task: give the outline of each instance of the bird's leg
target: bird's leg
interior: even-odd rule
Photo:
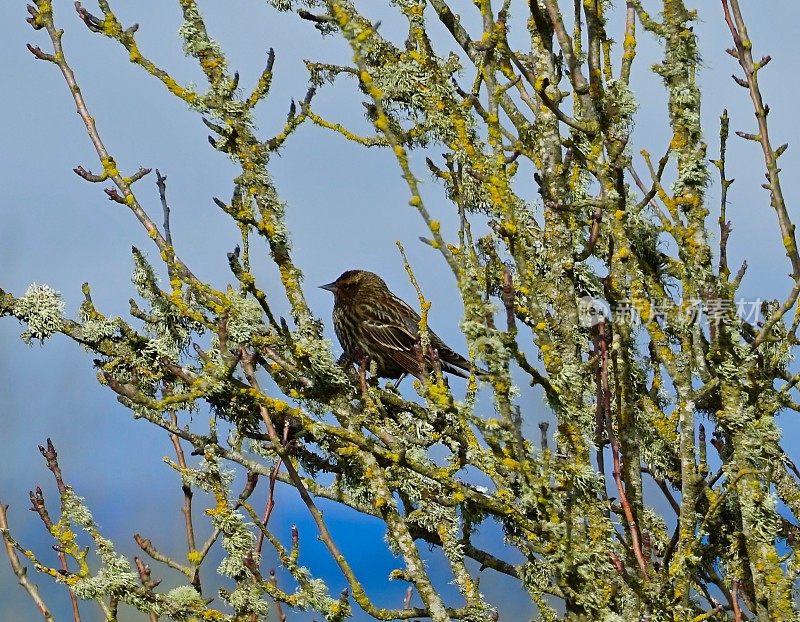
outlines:
[[[431,361],[437,382],[442,379],[442,369],[441,360],[439,356],[438,350],[429,345],[428,359]]]
[[[427,363],[426,359],[424,355],[423,349],[420,343],[416,343],[413,348],[414,354],[418,364],[420,373],[418,377],[423,378],[427,377]]]
[[[287,447],[294,443],[295,439],[293,434],[291,434],[290,423],[289,417],[284,422],[282,441],[283,446]]]
[[[402,381],[409,375],[404,371],[397,380],[393,383],[388,383],[386,388],[388,389],[390,388],[396,392],[399,392],[399,386]]]
[[[367,371],[369,368],[369,357],[365,355],[358,358],[358,370],[359,380],[362,392],[365,397],[368,395],[368,390],[366,376]]]

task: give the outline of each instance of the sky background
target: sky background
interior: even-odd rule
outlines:
[[[157,259],[151,242],[128,209],[106,199],[101,186],[85,182],[71,171],[77,164],[97,172],[101,168],[57,67],[35,60],[25,48],[27,41],[50,50],[48,37],[26,25],[25,2],[12,1],[0,8],[0,81],[6,89],[0,104],[4,124],[0,160],[0,287],[20,296],[31,282],[46,283],[62,293],[71,317],[81,302],[80,284],[89,281],[98,310],[127,318],[128,300],[135,293],[130,281],[132,244]],[[90,355],[62,336],[28,348],[19,339],[19,323],[7,318],[0,321],[0,498],[10,506],[11,529],[18,539],[54,564],[49,537],[28,507],[27,491],[40,484],[55,511],[56,492],[36,446],[50,436],[56,444],[66,479],[87,502],[106,535],[128,556],[139,553],[131,537],[134,530],[151,537],[159,548],[179,556],[183,550],[180,480],[161,459],[173,453],[166,434],[134,419],[95,378]],[[463,314],[455,284],[439,255],[416,240],[427,231],[417,213],[407,205],[408,192],[391,153],[354,146],[339,136],[306,124],[291,138],[269,167],[286,206],[296,261],[305,274],[305,293],[331,339],[331,295],[315,287],[354,267],[378,271],[397,294],[409,301],[416,300],[394,243],[403,240],[424,292],[433,303],[431,324],[450,345],[466,349],[457,325]],[[113,42],[87,32],[68,1],[54,0],[57,24],[66,30],[63,44],[100,133],[125,175],[144,165],[167,174],[173,238],[178,252],[197,275],[220,288],[231,281],[225,254],[238,242],[238,231],[211,199],[230,197],[235,166],[209,146],[201,119],[144,72],[128,63],[125,51]],[[261,137],[272,136],[283,123],[291,98],[302,99],[308,84],[301,58],[346,63],[351,53],[337,35],[322,39],[309,23],[271,9],[261,0],[200,1],[211,35],[221,43],[246,92],[255,84],[270,45],[277,51],[272,95],[256,109]],[[729,248],[732,271],[746,258],[750,266],[740,293],[745,299],[783,298],[789,289],[788,269],[768,195],[761,187],[764,166],[758,145],[731,137],[727,176],[735,178],[727,207],[734,226]],[[742,1],[756,55],[772,54],[772,64],[760,74],[774,145],[797,142],[795,59],[800,55],[796,26],[800,21],[800,5],[792,0]],[[756,131],[749,96],[728,77],[739,67],[723,50],[732,44],[717,1],[697,1],[701,20],[696,25],[702,52],[703,117],[711,159],[718,154],[718,115],[727,106],[733,130]],[[380,524],[325,505],[326,515],[339,543],[379,605],[400,607],[404,586],[385,580],[393,561],[385,551]],[[184,82],[205,83],[193,60],[184,58],[179,37],[180,14],[177,1],[112,2],[123,24],[140,23],[137,39],[142,52]],[[661,53],[648,34],[641,33],[631,84],[640,103],[634,138],[634,153],[643,147],[659,158],[669,141],[663,87],[648,68]],[[285,539],[293,522],[301,527],[302,561],[321,577],[337,577],[295,492],[282,491],[271,523]],[[366,127],[354,84],[345,80],[322,89],[313,102],[316,111],[356,129]],[[0,620],[12,622],[35,619],[33,604],[16,582],[3,553],[0,557]],[[523,620],[533,615],[525,600],[508,597],[511,582],[485,572],[482,587],[489,601],[500,604],[501,620]],[[421,166],[416,167],[426,203],[447,237],[455,234],[454,209]],[[371,18],[382,20],[381,33],[400,43],[405,37],[403,25],[381,1],[358,2]],[[797,152],[790,147],[782,159],[784,193],[792,216],[797,220]],[[287,315],[277,274],[265,258],[257,267],[262,290],[275,293],[273,309]],[[154,173],[134,186],[140,201],[157,222],[161,218]],[[67,593],[32,573],[59,619],[67,617]],[[547,416],[540,397],[525,389],[519,400],[530,426]],[[796,414],[781,418],[789,454],[798,460]],[[477,20],[471,1],[453,1],[471,28]],[[715,215],[719,201],[718,185],[711,185],[707,205]],[[84,620],[100,620],[98,608],[83,604]],[[442,55],[452,47],[443,31],[435,31]],[[532,179],[522,179],[521,194],[535,195]],[[620,21],[609,26],[611,37],[623,39]],[[154,574],[170,582],[170,575],[154,563]],[[486,525],[481,537],[494,541],[493,527]],[[443,560],[432,554],[430,565],[444,567]],[[345,582],[334,579],[331,586],[335,595]],[[311,620],[311,615],[297,615],[289,620]],[[656,3],[644,3],[656,14]]]

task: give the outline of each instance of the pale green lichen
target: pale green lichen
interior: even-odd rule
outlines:
[[[442,107],[436,106],[438,102],[453,101],[454,93],[451,77],[461,70],[459,59],[455,54],[449,55],[445,60],[423,65],[413,59],[401,57],[395,62],[370,65],[371,57],[380,58],[392,52],[376,44],[373,54],[367,56],[367,62],[376,85],[382,93],[382,101],[386,112],[397,115],[398,119],[409,121],[419,126],[418,143],[423,146],[431,139],[443,144],[448,145],[459,139],[459,133],[452,121],[451,112]],[[466,117],[469,121],[465,131],[474,136],[474,123],[471,117]]]
[[[61,525],[67,525],[71,522],[79,526],[91,536],[96,546],[95,551],[100,561],[100,568],[94,575],[80,578],[73,586],[76,596],[85,600],[92,600],[105,596],[115,596],[127,601],[139,599],[139,576],[133,570],[129,561],[123,555],[117,554],[111,541],[102,537],[91,513],[71,488],[67,487],[61,496],[62,510]]]
[[[235,511],[220,511],[212,516],[213,525],[223,533],[222,545],[227,554],[217,568],[218,573],[224,576],[235,577],[245,571],[245,560],[252,555],[253,545],[253,536],[241,514]]]
[[[184,20],[179,29],[178,33],[184,42],[184,52],[189,56],[193,56],[202,60],[204,56],[211,55],[216,58],[222,58],[222,51],[218,43],[208,37],[202,22],[202,18],[194,3],[184,3],[183,8],[184,16]],[[224,64],[220,68],[224,69]]]
[[[268,4],[277,10],[284,12],[294,9],[297,5],[301,5],[311,9],[323,7],[325,6],[325,0],[267,0]]]
[[[216,459],[211,460],[201,459],[197,468],[191,468],[189,467],[182,469],[182,481],[187,484],[197,487],[207,492],[212,492],[220,485],[227,489],[231,485],[235,476],[235,472],[229,468],[222,467]]]
[[[341,366],[336,363],[332,353],[330,340],[321,338],[321,324],[316,320],[309,320],[306,324],[293,334],[295,341],[295,356],[304,360],[312,377],[319,379],[319,384],[330,389],[335,388],[343,389],[351,385]]]
[[[262,598],[263,591],[260,585],[256,582],[252,580],[238,582],[236,588],[231,591],[224,591],[220,593],[237,614],[254,614],[259,619],[267,619],[269,615],[271,607],[267,601]]]
[[[608,137],[622,143],[627,143],[633,128],[634,116],[638,107],[638,103],[628,85],[619,80],[610,80],[607,85],[606,95],[604,102],[606,113],[613,122],[608,129]]]
[[[253,335],[262,334],[266,331],[263,321],[261,308],[255,299],[233,295],[230,300],[231,304],[228,318],[227,329],[229,340],[235,344],[248,344]]]
[[[60,330],[63,326],[65,305],[60,293],[56,291],[47,285],[40,285],[33,283],[28,288],[23,296],[17,299],[12,309],[14,316],[27,323],[27,327],[21,335],[21,339],[27,344],[36,339],[42,342]]]
[[[189,318],[176,307],[159,288],[157,276],[154,269],[142,253],[135,249],[133,253],[134,265],[132,281],[139,295],[151,305],[145,323],[145,331],[152,336],[139,352],[140,357],[146,361],[158,361],[162,356],[173,360],[178,360],[189,344],[193,334],[201,334],[205,331],[202,325]],[[195,305],[191,293],[187,293],[183,303],[190,307]]]
[[[318,578],[303,580],[302,588],[297,595],[297,603],[299,607],[322,611],[329,611],[335,608],[338,602],[330,596],[330,592],[325,582]],[[302,568],[305,572],[304,574],[308,575],[307,569]]]
[[[120,329],[119,322],[122,321],[118,318],[100,319],[84,319],[82,326],[83,338],[92,343],[97,343],[103,340],[120,336]],[[90,350],[90,346],[86,345],[85,348]]]
[[[114,596],[121,597],[127,600],[128,595],[135,594],[139,586],[139,577],[132,569],[130,562],[122,556],[116,553],[111,546],[109,541],[102,541],[97,543],[97,553],[102,562],[102,566],[93,576],[77,581],[74,587],[76,596],[84,600],[93,600],[105,596]]]
[[[71,487],[67,487],[65,491],[61,496],[62,512],[65,518],[87,530],[95,530],[95,525],[94,520],[90,511],[83,503],[83,499],[75,494]]]
[[[205,606],[205,601],[193,586],[179,586],[164,594],[171,607],[177,610],[183,611],[202,610]]]

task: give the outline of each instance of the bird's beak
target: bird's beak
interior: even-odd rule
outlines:
[[[335,292],[336,288],[336,286],[335,282],[330,283],[325,285],[319,286],[322,290],[323,289],[327,290],[331,292]]]

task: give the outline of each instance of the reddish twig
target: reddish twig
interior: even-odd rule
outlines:
[[[624,576],[626,574],[623,562],[617,554],[613,552],[610,552],[609,555],[611,562],[614,567],[616,571],[620,576]]]
[[[590,234],[585,246],[575,259],[578,261],[583,261],[589,258],[593,253],[600,235],[603,211],[602,206],[597,206],[591,220]]]
[[[598,395],[601,399],[603,412],[602,416],[605,421],[608,440],[612,451],[613,475],[631,541],[631,547],[645,581],[649,582],[650,578],[647,569],[647,565],[642,550],[640,532],[634,516],[632,507],[628,499],[622,477],[622,468],[619,444],[613,429],[611,405],[611,395],[608,378],[608,347],[605,322],[601,321],[596,327],[596,346],[600,355],[600,390]],[[599,448],[598,453],[603,449]]]
[[[596,366],[595,374],[596,387],[595,440],[597,468],[604,482],[606,477],[604,449],[607,440],[604,435],[608,425],[606,420],[610,415],[610,402],[604,392],[604,385],[603,374],[606,373],[605,384],[605,390],[608,390],[607,379],[607,345],[605,341],[605,335],[600,333],[605,331],[605,323],[594,326],[595,354],[601,357],[601,364]],[[605,482],[603,485],[605,490]]]
[[[45,459],[48,468],[54,476],[59,494],[62,500],[67,491],[67,487],[64,482],[60,466],[58,462],[58,454],[50,438],[46,439],[46,447],[38,446],[39,451]],[[45,505],[42,489],[38,485],[35,492],[29,493],[33,511],[37,512],[48,530],[51,531],[53,524]],[[79,622],[81,618],[77,598],[72,587],[68,587],[69,591],[74,621]],[[57,549],[62,571],[67,574],[69,571],[66,554],[61,550]]]
[[[366,373],[369,368],[369,357],[362,357],[358,364],[358,374],[361,391],[363,396],[365,400],[369,400],[368,391],[368,387],[366,377]]]
[[[319,538],[325,545],[331,555],[351,585],[356,589],[363,593],[363,588],[346,559],[336,544],[324,520],[323,515],[309,493],[299,473],[291,461],[285,447],[281,443],[268,409],[261,405],[259,410],[273,446],[278,454],[283,460],[292,484],[296,488],[316,525],[319,532]],[[254,356],[241,347],[240,354],[243,370],[248,381],[254,389],[259,390],[259,384],[255,375]],[[296,529],[292,530],[292,543],[294,548],[297,542]]]
[[[193,523],[192,508],[193,492],[191,486],[184,481],[181,486],[183,494],[182,512],[184,517],[184,521],[187,540],[188,551],[191,553],[196,551],[196,541]],[[178,464],[185,471],[188,467],[183,449],[179,438],[176,434],[170,433],[170,439],[174,447]],[[194,573],[189,577],[191,585],[201,594],[201,587],[199,565],[194,562]],[[170,410],[170,419],[173,426],[177,427],[178,423],[176,411]]]
[[[277,617],[280,622],[286,622],[286,616],[283,610],[281,603],[276,599],[274,599],[275,608]],[[269,581],[271,585],[277,587],[277,579],[275,571],[273,567],[270,571],[270,577]]]
[[[268,498],[265,509],[264,515],[261,521],[265,529],[267,527],[270,517],[275,505],[274,498],[274,492],[277,479],[279,473],[283,462],[282,458],[278,456],[278,459],[270,474],[269,481]],[[265,530],[260,530],[259,538],[256,548],[256,552],[260,555],[262,551],[265,537]],[[288,443],[289,431],[289,423],[288,418],[284,423],[283,437],[282,442],[284,447]]]
[[[103,190],[107,195],[109,199],[125,206],[126,202],[125,197],[120,194],[116,188],[107,188]]]
[[[48,531],[50,531],[53,525],[53,522],[51,518],[44,502],[42,488],[37,486],[36,490],[28,492],[32,507],[29,510],[37,512]]]
[[[152,169],[144,167],[140,167],[135,173],[128,178],[128,183],[132,183],[141,179],[150,173]]]
[[[503,283],[501,293],[501,299],[506,311],[506,320],[507,330],[510,334],[516,331],[516,321],[514,304],[515,296],[515,292],[512,275],[510,269],[505,268],[503,272]]]
[[[72,169],[76,174],[83,179],[92,183],[100,183],[108,179],[108,175],[104,172],[100,174],[94,174],[89,170],[85,169],[80,165]]]
[[[235,507],[237,509],[241,507],[243,503],[247,500],[254,491],[257,485],[259,477],[258,473],[250,471],[247,475],[245,486],[239,496],[239,499]]]
[[[151,590],[158,586],[162,581],[153,579],[152,580],[150,567],[138,556],[134,556],[134,561],[143,586],[150,590]]]
[[[66,495],[67,488],[64,483],[62,473],[57,458],[57,452],[50,438],[46,439],[46,447],[38,446],[39,451],[45,459],[48,469],[52,472],[55,479],[60,496]]]
[[[720,158],[714,162],[718,169],[720,178],[720,212],[718,220],[720,231],[718,272],[720,276],[727,278],[730,272],[728,265],[727,252],[727,244],[732,229],[731,224],[727,219],[726,214],[728,189],[734,180],[726,178],[725,162],[726,164],[726,146],[729,130],[729,119],[727,109],[725,109],[720,118]]]
[[[739,581],[734,579],[731,591],[731,604],[733,609],[734,617],[734,622],[742,622],[743,619],[741,610],[739,604]]]
[[[47,61],[51,62],[55,62],[55,56],[50,54],[46,53],[37,46],[34,46],[30,44],[26,44],[27,49],[38,59]]]
[[[160,580],[156,580],[152,579],[150,569],[148,565],[144,563],[142,559],[135,555],[134,560],[141,582],[145,589],[146,589],[152,593],[153,589],[160,584]],[[150,622],[158,622],[158,616],[152,612],[148,614]]]

